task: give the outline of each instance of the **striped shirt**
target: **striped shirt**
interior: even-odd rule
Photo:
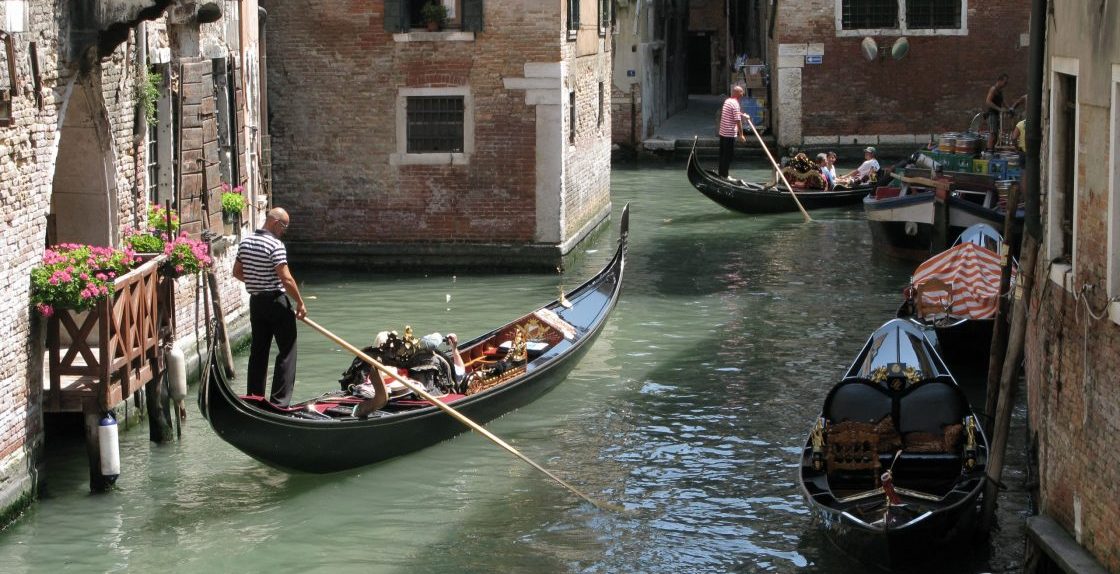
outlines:
[[[738,137],[740,134],[741,109],[739,100],[733,97],[729,97],[723,103],[718,134],[722,137]]]
[[[263,229],[257,229],[253,235],[243,239],[237,252],[237,260],[241,262],[246,289],[251,294],[255,294],[273,291],[284,291],[283,285],[276,271],[277,266],[287,263],[286,250],[280,239]]]

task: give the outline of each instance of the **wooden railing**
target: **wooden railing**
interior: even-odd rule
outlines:
[[[48,319],[47,334],[49,381],[44,400],[47,412],[80,411],[95,407],[106,411],[140,388],[161,371],[163,358],[161,334],[161,326],[169,326],[165,333],[170,333],[172,317],[171,280],[161,275],[157,270],[165,257],[161,255],[115,280],[113,296],[87,312],[59,309]]]

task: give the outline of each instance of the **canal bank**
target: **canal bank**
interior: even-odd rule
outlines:
[[[631,243],[622,298],[597,342],[565,381],[549,394],[486,425],[489,430],[593,497],[626,506],[628,513],[602,513],[576,500],[520,462],[471,433],[382,464],[330,475],[286,474],[262,465],[224,443],[197,413],[193,384],[181,441],[153,445],[141,426],[122,435],[122,467],[130,470],[107,496],[89,496],[79,447],[60,440],[49,444],[45,465],[51,478],[41,501],[0,535],[0,561],[10,573],[109,570],[188,572],[320,569],[341,572],[753,572],[855,574],[867,571],[836,552],[813,523],[795,483],[799,450],[831,384],[843,373],[871,331],[893,315],[913,267],[876,255],[861,210],[814,211],[814,223],[805,224],[798,213],[750,218],[727,212],[690,188],[682,164],[653,164],[617,168],[612,176],[613,222],[624,203],[631,202]],[[554,298],[561,285],[571,288],[598,269],[614,248],[614,225],[577,249],[582,259],[567,264],[563,274],[389,273],[295,268],[313,320],[359,346],[384,329],[453,332],[465,339]],[[1014,434],[997,517],[1000,530],[943,560],[939,573],[1014,572],[1021,564],[1022,520],[1028,513],[1018,455],[1026,441]],[[309,397],[333,388],[352,358],[332,343],[301,325],[296,397]],[[769,173],[759,161],[745,160],[735,168],[746,179]],[[983,386],[968,381],[969,397],[983,404]],[[1012,422],[1022,426],[1026,409],[1016,408]]]
[[[651,137],[646,139],[633,151],[616,148],[613,156],[614,164],[622,163],[663,160],[684,161],[693,147],[694,139],[696,152],[705,159],[718,157],[717,121],[725,95],[706,95],[690,94],[685,108],[669,117],[658,126]],[[869,146],[876,147],[880,161],[885,167],[905,158],[934,140],[932,134],[896,135],[842,135],[813,137],[796,146],[781,146],[770,130],[761,129],[762,142],[776,159],[792,156],[801,151],[812,156],[819,152],[835,151],[843,164],[857,165],[863,159],[862,150]],[[736,159],[768,162],[761,143],[747,128],[747,141],[736,145]]]

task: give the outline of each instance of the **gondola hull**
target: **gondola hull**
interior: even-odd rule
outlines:
[[[935,203],[933,193],[927,192],[905,196],[880,198],[869,195],[862,199],[875,250],[900,259],[915,261],[923,261],[935,253],[932,247]],[[982,223],[1003,228],[1004,212],[984,207],[963,199],[950,198],[948,202],[949,215],[948,228],[945,237],[955,238],[973,224]]]
[[[728,180],[702,168],[694,151],[689,157],[687,170],[690,183],[701,193],[718,204],[729,210],[746,214],[762,214],[795,212],[799,211],[797,200],[807,210],[855,206],[875,187],[865,187],[835,191],[805,190],[796,192],[797,202],[789,192],[758,184]]]
[[[971,541],[986,477],[988,443],[968,401],[919,324],[896,318],[874,332],[843,379],[830,390],[820,414],[804,444],[799,469],[799,481],[810,510],[832,543],[848,555],[870,565],[902,569],[960,549]]]
[[[246,454],[270,466],[289,471],[313,473],[328,473],[359,467],[419,450],[462,433],[469,428],[435,406],[426,406],[398,412],[384,412],[368,418],[349,416],[326,420],[302,418],[296,414],[266,409],[244,399],[232,390],[215,356],[212,352],[199,395],[200,410],[221,438]],[[587,352],[601,331],[619,296],[624,268],[629,215],[627,207],[623,212],[619,245],[613,258],[597,275],[560,299],[535,312],[557,317],[573,330],[574,335],[561,340],[527,362],[523,371],[497,385],[467,396],[457,395],[446,403],[475,422],[481,424],[529,403],[559,384]],[[516,321],[461,345],[466,350],[508,330]]]

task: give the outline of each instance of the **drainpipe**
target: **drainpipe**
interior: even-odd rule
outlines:
[[[1025,232],[1040,241],[1042,236],[1040,213],[1040,196],[1041,192],[1040,171],[1041,160],[1040,155],[1042,135],[1041,116],[1045,45],[1045,34],[1047,19],[1047,0],[1032,0],[1032,7],[1030,25],[1030,46],[1028,62],[1028,90],[1026,136],[1027,153],[1024,174],[1026,195],[1025,200]]]
[[[264,7],[258,6],[258,65],[259,83],[258,96],[260,100],[259,105],[260,112],[258,138],[258,143],[266,140],[269,135],[269,116],[267,79],[268,75],[267,58],[267,37],[266,33],[267,27],[267,12]],[[272,207],[272,174],[270,166],[268,192],[268,208]],[[270,160],[272,156],[272,147],[270,142]],[[258,152],[258,166],[260,166],[260,156]]]

